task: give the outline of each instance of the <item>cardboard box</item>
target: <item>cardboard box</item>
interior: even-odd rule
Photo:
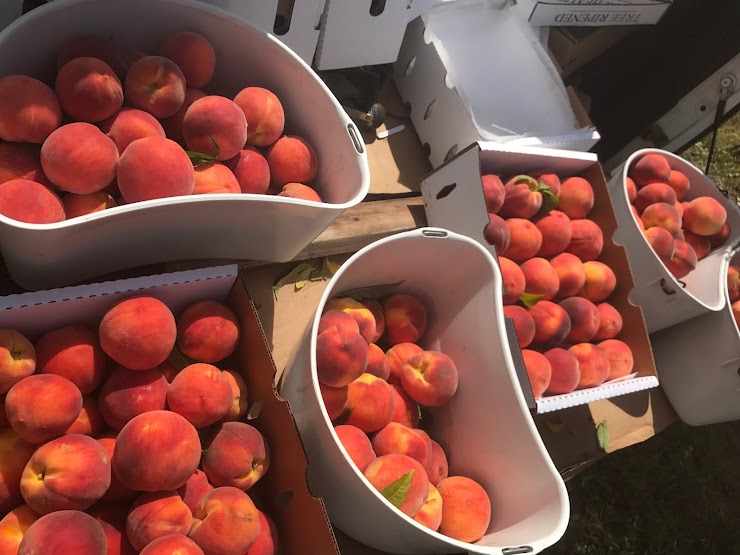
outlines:
[[[278,0],[261,0],[257,2],[253,1],[235,0],[199,0],[225,10],[266,32],[273,32],[278,4]]]
[[[631,25],[647,25],[656,24],[672,4],[672,0],[553,0],[544,2],[529,0],[522,0],[532,5],[529,21],[534,26],[608,26]]]
[[[578,175],[588,180],[594,189],[595,204],[590,216],[603,230],[604,245],[600,260],[612,268],[617,276],[617,287],[608,300],[622,315],[624,326],[618,337],[631,347],[635,360],[634,371],[630,376],[609,382],[598,387],[580,390],[567,394],[547,396],[536,401],[537,413],[546,413],[659,386],[647,331],[641,309],[630,302],[629,298],[634,282],[625,251],[611,239],[617,227],[617,220],[611,204],[604,175],[595,154],[521,147],[492,143],[475,143],[422,180],[421,187],[429,224],[445,228],[472,238],[485,247],[495,256],[495,248],[484,240],[483,231],[488,222],[480,173],[493,173],[504,176],[513,176],[543,169],[551,170],[562,178]]]
[[[249,492],[257,504],[275,520],[282,549],[286,555],[326,554],[339,553],[321,500],[313,497],[306,483],[307,461],[288,404],[277,395],[274,386],[275,368],[254,306],[242,278],[238,275],[236,265],[205,269],[135,278],[4,297],[0,298],[0,327],[14,329],[32,339],[49,330],[71,324],[85,324],[96,327],[105,312],[117,301],[136,295],[149,295],[160,299],[177,315],[192,303],[205,299],[225,302],[235,313],[240,323],[241,337],[236,352],[223,363],[240,372],[247,384],[250,404],[248,422],[264,435],[271,451],[271,463],[268,472]]]
[[[321,18],[324,8],[325,0],[279,0],[274,28],[270,30],[275,36],[290,48],[309,65],[312,65],[315,55],[320,33]]]

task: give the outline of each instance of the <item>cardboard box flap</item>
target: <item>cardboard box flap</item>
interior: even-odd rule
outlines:
[[[534,2],[528,21],[534,26],[595,26],[618,25],[644,25],[657,23],[672,4],[670,0],[633,0],[589,2],[584,2],[580,0],[564,0],[552,1]]]

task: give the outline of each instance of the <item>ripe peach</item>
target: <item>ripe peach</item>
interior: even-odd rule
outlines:
[[[42,443],[62,434],[68,429],[77,418],[82,408],[82,397],[78,388],[66,378],[52,374],[37,374],[26,378],[15,384],[6,394],[6,413],[11,426],[21,438],[30,443]]]
[[[149,411],[164,410],[167,396],[168,384],[161,372],[156,369],[137,371],[132,371],[117,365],[99,391],[98,398],[99,407],[104,419],[110,427],[116,430],[120,430],[134,417]]]
[[[391,422],[375,434],[372,441],[372,447],[377,456],[379,456],[395,453],[406,455],[416,460],[425,468],[428,466],[431,459],[431,443],[427,443],[426,438],[413,429],[399,423]]]
[[[176,63],[169,59],[161,56],[145,56],[134,63],[127,72],[124,83],[124,96],[128,105],[145,111],[157,118],[166,118],[175,114],[185,101],[185,77]]]
[[[365,372],[375,375],[380,378],[386,380],[390,377],[390,368],[388,360],[384,352],[376,345],[371,343],[369,346],[369,351],[368,364]]]
[[[10,75],[0,79],[0,139],[7,141],[42,144],[52,132],[60,126],[62,119],[61,107],[53,90],[39,80],[23,75]]]
[[[0,184],[0,214],[20,222],[44,224],[58,222],[65,219],[64,207],[58,196],[48,188],[39,183],[23,179],[14,179]]]
[[[570,343],[580,343],[590,341],[598,331],[600,322],[598,309],[592,302],[582,297],[571,297],[560,302],[560,306],[567,312],[571,322],[571,329],[565,340]]]
[[[555,297],[560,287],[558,275],[552,266],[546,259],[537,257],[527,260],[520,265],[525,278],[526,284],[525,292],[529,294],[541,296],[542,300],[550,300]]]
[[[568,350],[578,361],[580,369],[580,378],[578,384],[579,389],[599,386],[608,378],[610,369],[610,361],[605,351],[596,345],[588,343],[582,343],[571,346]]]
[[[288,183],[307,183],[313,180],[318,170],[318,162],[316,154],[312,146],[302,137],[287,135],[279,139],[269,147],[266,157],[269,165],[272,184],[280,188]]]
[[[317,202],[323,202],[321,198],[314,189],[301,183],[287,183],[277,195],[277,196],[291,198],[306,200]]]
[[[213,424],[223,418],[229,410],[233,402],[233,397],[230,384],[223,372],[213,365],[202,363],[194,363],[180,371],[169,386],[167,393],[167,405],[170,410],[181,415],[197,428],[201,428]]]
[[[318,378],[323,384],[333,387],[340,387],[345,386],[359,377],[367,368],[369,357],[369,346],[363,337],[359,334],[344,328],[332,327],[318,335],[315,348],[316,366]]]
[[[359,328],[358,321],[346,311],[338,309],[330,309],[323,313],[320,319],[317,333],[320,334],[332,327],[343,327],[350,331],[357,333],[359,333]]]
[[[525,349],[521,351],[525,367],[528,376],[532,392],[535,398],[540,398],[547,389],[550,383],[552,371],[551,366],[547,358],[540,353],[529,349]]]
[[[442,480],[448,477],[448,463],[446,454],[440,444],[433,440],[431,440],[431,459],[427,473],[431,484],[435,486]]]
[[[56,329],[46,333],[37,340],[35,348],[39,373],[57,374],[68,379],[78,387],[83,395],[87,395],[97,388],[101,382],[105,371],[105,355],[100,346],[97,334],[87,326],[81,325],[74,325]]]
[[[516,218],[512,218],[505,221],[509,230],[510,240],[508,248],[500,254],[514,261],[519,262],[526,260],[535,256],[541,247],[543,239],[542,234],[535,224],[528,220]]]
[[[610,362],[610,368],[607,380],[611,380],[623,377],[632,373],[634,363],[633,354],[630,348],[624,342],[614,339],[610,339],[597,344],[606,354]]]
[[[727,284],[728,296],[731,304],[740,299],[740,269],[735,266],[729,266],[727,276]]]
[[[583,262],[585,262],[597,259],[601,253],[604,241],[603,234],[599,226],[591,220],[585,219],[580,220],[575,220],[571,222],[572,230],[572,235],[571,240],[565,251],[575,255]]]
[[[476,482],[469,478],[461,476],[454,476],[441,481],[437,486],[442,499],[442,519],[439,531],[443,534],[458,540],[472,543],[480,539],[486,532],[490,523],[491,511],[491,503],[486,491]]]
[[[159,121],[153,116],[145,111],[131,108],[123,108],[108,118],[100,124],[101,131],[110,137],[113,141],[118,149],[119,155],[123,153],[130,143],[138,139],[153,136],[165,137],[165,132]]]
[[[566,311],[558,305],[550,301],[539,301],[529,311],[535,323],[535,332],[534,341],[539,344],[556,345],[560,344],[569,333],[571,328],[570,319]]]
[[[181,534],[171,534],[156,539],[145,547],[140,553],[140,555],[204,555],[203,550],[192,540],[186,536]]]
[[[206,553],[219,553],[225,555],[235,555],[244,554],[254,543],[259,535],[260,525],[258,511],[249,497],[245,492],[233,487],[218,487],[204,496],[199,502],[194,514],[194,521],[189,537]]]
[[[656,203],[665,203],[673,205],[677,202],[676,194],[674,190],[664,182],[655,182],[644,186],[637,193],[634,203],[635,206],[641,213],[649,206]]]
[[[80,413],[75,421],[65,432],[66,435],[73,434],[80,434],[95,437],[102,433],[107,429],[107,425],[100,411],[97,400],[94,395],[83,396],[82,407]]]
[[[435,531],[440,527],[442,516],[442,498],[435,486],[430,483],[427,498],[424,504],[414,516],[413,519],[420,524]]]
[[[197,469],[182,487],[178,488],[177,492],[191,512],[194,512],[200,499],[207,493],[214,489],[204,472]]]
[[[123,89],[121,83],[109,65],[102,60],[91,57],[80,57],[72,60],[61,68],[56,78],[55,91],[63,111],[77,121],[92,123],[100,122],[111,116],[119,110],[123,103]]]
[[[153,297],[141,296],[126,299],[115,304],[103,317],[99,327],[100,346],[114,361],[131,370],[144,370],[152,368],[164,362],[174,347],[177,331],[174,317],[166,305]]]
[[[74,510],[62,510],[45,515],[36,520],[27,530],[18,548],[18,555],[55,554],[65,555],[69,554],[82,555],[107,555],[107,543],[106,536],[101,526],[95,518],[83,512]]]
[[[48,186],[52,184],[46,177],[43,172],[40,161],[40,146],[29,143],[4,142],[0,144],[0,184],[15,179],[22,179],[32,181]]]
[[[491,174],[485,174],[481,176],[481,180],[487,213],[490,214],[497,214],[501,209],[505,201],[506,193],[504,186],[499,176]]]
[[[342,310],[354,318],[357,322],[359,328],[359,332],[366,342],[370,343],[377,332],[375,319],[371,311],[360,302],[345,296],[344,298],[335,298],[328,301],[325,306],[324,311],[335,310]]]
[[[578,293],[585,283],[585,273],[583,269],[583,264],[578,257],[570,253],[562,253],[550,260],[550,263],[558,276],[560,286],[556,297],[563,298],[570,297]]]
[[[97,212],[117,206],[115,200],[107,193],[102,191],[86,194],[79,194],[67,193],[61,198],[67,220],[77,217]]]
[[[643,185],[654,182],[666,182],[670,179],[671,169],[666,158],[659,154],[646,154],[631,166],[629,173],[638,185]]]
[[[175,491],[157,491],[159,492],[141,494],[134,502],[128,514],[126,521],[126,534],[135,550],[140,551],[155,539],[172,534],[178,533],[183,535],[188,533],[193,523],[192,512]]]
[[[673,258],[665,264],[667,268],[678,280],[684,277],[695,268],[698,262],[697,256],[692,247],[685,241],[675,240],[675,250]]]
[[[488,216],[489,223],[484,227],[483,237],[487,243],[495,247],[497,252],[504,252],[510,246],[510,235],[508,226],[506,225],[506,221],[497,215],[489,213]]]
[[[572,234],[572,228],[570,219],[562,212],[557,210],[552,210],[545,216],[536,221],[535,225],[540,231],[542,235],[542,244],[537,255],[543,257],[551,257],[559,254],[567,248],[571,240]]]
[[[557,174],[549,173],[545,170],[530,172],[530,176],[538,181],[541,188],[543,184],[548,187],[549,187],[555,197],[559,197],[561,186],[561,182]]]
[[[188,307],[177,319],[177,345],[179,350],[187,356],[199,362],[214,363],[224,359],[234,351],[239,339],[239,324],[235,314],[221,302],[207,300],[198,302]]]
[[[232,396],[232,402],[230,407],[226,414],[219,422],[240,420],[246,413],[248,406],[247,386],[244,380],[239,373],[229,370],[224,370],[222,374],[229,384]]]
[[[377,431],[389,424],[395,413],[395,395],[391,386],[383,380],[371,374],[365,373],[348,385],[348,405],[349,415],[345,423],[354,426],[367,433]]]
[[[69,123],[52,132],[42,146],[40,154],[40,160],[45,174],[49,180],[62,190],[79,194],[92,193],[102,189],[112,182],[116,174],[119,157],[115,143],[96,127],[88,123]]]
[[[391,422],[396,422],[410,428],[418,428],[420,415],[417,403],[407,395],[400,384],[390,384],[394,393],[395,403],[395,408]]]
[[[10,424],[9,424],[5,410],[5,395],[0,395],[0,429],[10,428]]]
[[[234,174],[239,184],[242,193],[251,194],[266,194],[269,188],[270,182],[270,169],[267,161],[263,154],[255,148],[251,146],[247,146],[234,157],[223,162]]]
[[[716,233],[707,237],[712,248],[715,248],[724,245],[728,239],[730,234],[730,225],[726,222],[722,227],[719,232]]]
[[[683,224],[685,229],[698,235],[705,236],[710,236],[716,234],[722,230],[727,218],[725,207],[712,197],[703,196],[694,199],[685,206]]]
[[[401,375],[403,366],[409,358],[424,351],[416,343],[406,342],[396,344],[386,352],[386,356],[389,362],[390,375],[388,379],[389,383],[396,383],[400,384],[401,380]]]
[[[158,491],[175,490],[185,484],[198,466],[201,455],[201,446],[198,434],[194,427],[183,417],[173,412],[157,410],[137,415],[125,425],[116,438],[115,451],[112,460],[113,470],[123,485],[132,490],[153,492]]]
[[[196,89],[206,86],[210,81],[215,70],[216,58],[214,49],[210,42],[202,35],[192,32],[180,32],[170,36],[165,40],[160,49],[160,55],[173,61],[181,70],[187,86]]]
[[[617,336],[620,332],[623,325],[623,321],[619,312],[610,303],[601,303],[596,306],[599,314],[599,328],[597,332],[594,336],[594,339],[601,340],[611,339]]]
[[[63,510],[85,510],[101,498],[108,488],[111,480],[111,462],[104,448],[94,439],[88,436],[77,434],[70,434],[51,441],[39,447],[27,463],[20,481],[21,492],[27,504],[40,514]]]
[[[422,466],[424,466],[425,470],[428,470],[431,463],[431,452],[432,450],[431,439],[427,432],[421,429],[415,429],[414,432],[422,438],[425,443],[426,443],[429,455],[426,460],[422,462]]]
[[[108,555],[134,555],[139,552],[134,549],[126,534],[126,521],[129,506],[107,505],[97,503],[86,512],[91,516],[93,516],[100,525],[105,533],[108,551]]]
[[[521,306],[509,305],[504,307],[503,311],[505,316],[512,319],[519,347],[523,349],[530,345],[534,338],[535,330],[535,324],[533,319],[529,312]]]
[[[186,88],[184,100],[180,108],[172,115],[166,118],[161,118],[161,124],[167,138],[184,145],[184,139],[182,133],[182,122],[185,114],[193,102],[206,96],[206,93],[197,89]]]
[[[364,473],[365,477],[378,491],[382,491],[387,487],[406,475],[411,475],[411,482],[404,498],[396,507],[409,517],[415,515],[423,505],[427,498],[429,482],[425,469],[419,462],[403,454],[388,454],[376,458],[367,468]]]
[[[577,358],[572,354],[564,349],[560,348],[554,348],[545,352],[544,356],[550,364],[551,370],[551,378],[548,386],[545,391],[550,394],[562,394],[569,393],[575,390],[578,385],[580,378],[580,365]]]
[[[690,187],[690,182],[686,175],[681,172],[676,170],[672,170],[666,183],[675,191],[678,202],[682,199]]]
[[[636,197],[637,193],[637,189],[634,180],[629,177],[625,177],[625,185],[629,202],[633,203]]]
[[[683,216],[683,209],[684,211],[683,203],[682,203],[678,201],[673,205],[677,212],[682,219]]]
[[[235,96],[234,101],[242,110],[248,124],[248,134],[247,143],[254,146],[266,147],[277,141],[282,135],[285,122],[285,117],[282,105],[276,95],[267,89],[256,87],[248,87],[243,89]]]
[[[336,434],[350,459],[361,472],[365,471],[367,467],[377,456],[370,441],[365,433],[357,427],[349,425],[341,425],[334,428]]]
[[[675,242],[673,237],[669,231],[662,227],[650,227],[643,232],[644,237],[658,258],[665,263],[669,261],[673,256],[675,248]]]
[[[375,299],[364,299],[359,302],[371,312],[374,318],[376,326],[376,330],[375,333],[369,341],[371,343],[376,343],[383,335],[385,328],[385,317],[381,306]]]
[[[322,399],[330,420],[335,420],[343,413],[347,407],[348,399],[348,387],[344,386],[336,388],[324,385],[323,383],[319,383]]]
[[[676,236],[681,229],[681,218],[673,205],[665,203],[657,203],[649,205],[642,213],[641,218],[644,229],[649,229],[653,227],[660,227],[666,229],[672,236]]]
[[[419,341],[423,336],[427,326],[427,315],[423,304],[415,296],[406,294],[394,294],[382,301],[382,307],[384,314],[385,325],[384,336],[389,345],[409,342],[414,343]]]
[[[11,387],[23,379],[33,374],[37,366],[37,356],[33,344],[24,336],[14,330],[0,329],[0,394],[6,394]]]
[[[0,553],[10,555],[15,555],[24,535],[30,526],[41,516],[26,505],[21,505],[6,513],[0,521]]]
[[[733,316],[734,319],[737,326],[740,327],[740,301],[736,301],[735,303],[732,303],[731,308]]]
[[[212,485],[217,486],[231,486],[246,490],[252,487],[269,469],[270,461],[270,449],[261,433],[253,427],[243,422],[227,422],[218,426],[212,439],[205,451],[202,458],[202,467]]]
[[[260,533],[258,537],[246,553],[245,555],[276,555],[279,545],[277,528],[273,520],[263,512],[259,510]]]
[[[538,190],[539,186],[536,180],[528,176],[520,175],[509,180],[504,186],[506,195],[503,206],[500,211],[501,215],[507,218],[521,218],[528,219],[533,217],[539,210],[543,202],[543,196]]]
[[[503,304],[508,305],[516,303],[524,292],[526,285],[525,277],[520,267],[516,263],[509,259],[502,256],[498,256],[498,263],[502,274],[503,296]]]
[[[26,465],[37,447],[25,441],[12,429],[0,429],[0,514],[4,514],[23,502],[20,483]]]
[[[210,95],[194,101],[185,113],[182,123],[182,132],[188,149],[214,156],[220,161],[231,159],[240,153],[246,142],[247,136],[247,122],[241,109],[231,100],[222,96]]]
[[[98,503],[122,504],[128,506],[137,494],[135,491],[129,489],[122,485],[115,472],[112,470],[110,486]],[[117,434],[116,432],[109,432],[100,436],[97,440],[107,454],[108,458],[112,461],[113,456],[115,449]]]
[[[436,351],[424,351],[408,359],[402,368],[401,381],[403,388],[410,397],[418,403],[425,406],[440,406],[445,404],[454,396],[458,386],[458,370],[450,357],[443,353]]]
[[[603,301],[609,297],[616,287],[616,277],[612,269],[605,264],[597,261],[584,262],[583,266],[586,277],[585,284],[578,294],[595,303]]]
[[[594,206],[594,195],[592,187],[588,181],[579,177],[572,177],[562,182],[559,197],[558,210],[562,212],[572,220],[585,218]]]

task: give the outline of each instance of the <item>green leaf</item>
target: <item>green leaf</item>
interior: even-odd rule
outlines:
[[[606,452],[609,445],[610,440],[608,426],[607,421],[603,419],[598,425],[596,429],[597,440],[600,448]]]
[[[524,183],[533,191],[538,191],[538,184],[537,180],[527,175],[519,175],[507,181],[504,188],[507,188],[511,185],[515,185],[520,183]]]
[[[550,187],[540,180],[538,190],[541,194],[543,198],[543,203],[536,217],[542,217],[548,214],[552,210],[556,209],[559,204],[559,200]]]
[[[519,299],[527,308],[531,308],[536,305],[538,301],[542,299],[545,296],[542,294],[537,295],[524,292]]]
[[[405,282],[401,281],[396,283],[384,284],[353,289],[336,295],[338,297],[349,297],[356,300],[371,299],[375,299],[387,296]]]
[[[349,407],[344,411],[332,422],[334,426],[338,426],[346,424],[350,416],[353,411],[353,407]]]
[[[306,284],[304,283],[299,286],[299,281],[307,280],[306,273],[310,277],[311,272],[315,271],[315,267],[310,264],[306,263],[301,263],[295,267],[286,275],[273,285],[272,289],[275,298],[277,301],[277,294],[282,287],[288,283],[292,282],[296,282],[296,286],[297,290],[301,289]]]
[[[213,145],[215,153],[211,155],[195,151],[191,151],[187,150],[185,152],[189,157],[194,166],[196,166],[202,163],[206,163],[216,161],[219,155],[220,151],[219,147],[216,141],[210,136],[207,136]]]
[[[384,488],[381,493],[389,502],[397,508],[401,506],[406,499],[407,495],[412,483],[415,469],[412,470],[400,477],[400,478]]]
[[[296,278],[295,287],[295,291],[301,290],[307,284],[315,270],[314,266],[309,266],[299,273]]]

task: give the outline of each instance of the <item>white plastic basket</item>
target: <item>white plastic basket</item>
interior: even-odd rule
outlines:
[[[516,375],[504,324],[500,272],[489,252],[469,238],[441,229],[425,228],[382,239],[359,251],[340,268],[328,285],[297,353],[284,374],[281,392],[293,411],[309,460],[309,484],[315,494],[322,496],[333,524],[362,543],[389,553],[422,554],[461,552],[481,554],[538,553],[560,540],[569,521],[569,503],[564,483],[555,468],[530,416]],[[465,475],[481,483],[492,501],[492,519],[486,535],[474,545],[461,542],[429,530],[395,509],[364,477],[350,461],[333,428],[322,401],[315,366],[315,346],[318,324],[326,301],[351,288],[404,281],[399,290],[417,295],[427,307],[429,322],[422,347],[441,350],[453,358],[460,373],[459,389],[449,404],[434,411],[434,428],[430,435],[438,439],[448,454],[450,475]]]
[[[0,216],[0,247],[12,278],[25,288],[37,289],[63,285],[124,268],[166,261],[207,258],[250,259],[279,262],[292,259],[348,208],[361,202],[369,188],[369,171],[362,136],[325,85],[306,64],[278,40],[233,15],[203,3],[190,0],[58,0],[25,14],[0,33],[0,77],[23,72],[52,83],[57,53],[63,42],[85,32],[110,37],[122,46],[155,52],[165,35],[185,29],[203,34],[213,43],[217,56],[216,72],[206,91],[232,97],[244,86],[255,85],[272,89],[281,100],[286,112],[286,133],[302,135],[316,148],[320,167],[314,183],[327,204],[267,195],[225,194],[159,199],[119,207],[56,224],[26,224]]]

